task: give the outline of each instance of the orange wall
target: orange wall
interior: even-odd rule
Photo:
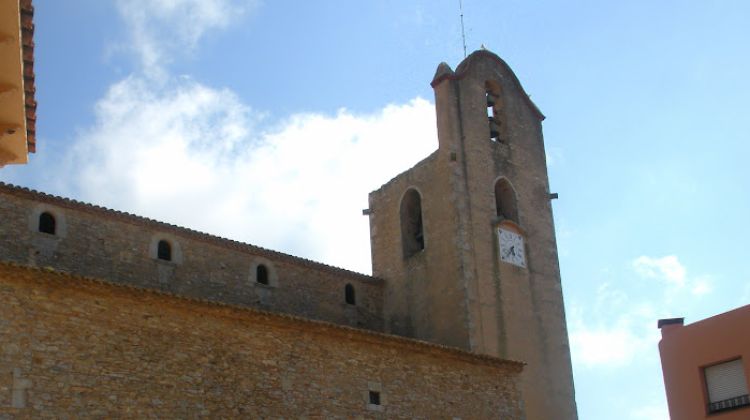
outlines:
[[[725,412],[707,415],[708,400],[705,388],[703,368],[717,363],[731,360],[741,357],[744,364],[746,381],[750,376],[750,305],[685,326],[675,324],[662,326],[662,339],[659,344],[665,386],[668,400],[670,415],[673,420],[709,419],[716,420],[747,420],[750,416],[750,406]]]

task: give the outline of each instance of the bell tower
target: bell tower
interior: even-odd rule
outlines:
[[[386,280],[385,315],[387,332],[456,347],[474,352],[526,362],[522,383],[527,419],[577,419],[569,348],[541,124],[544,117],[530,99],[509,66],[495,54],[482,49],[471,54],[454,70],[441,62],[431,84],[435,92],[439,149],[369,195],[373,274]]]

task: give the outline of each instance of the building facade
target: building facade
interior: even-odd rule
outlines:
[[[370,210],[373,275],[385,279],[384,319],[386,332],[449,345],[478,353],[527,362],[522,379],[528,419],[568,419],[576,417],[573,381],[551,205],[541,124],[544,117],[531,100],[508,65],[493,53],[483,50],[472,53],[453,71],[445,62],[439,66],[432,82],[436,101],[439,150],[370,195]]]
[[[9,164],[27,163],[28,154],[35,151],[36,140],[35,131],[36,109],[34,75],[33,8],[30,0],[5,0],[0,3],[0,167]]]
[[[748,395],[750,370],[750,304],[728,312],[687,325],[683,325],[683,318],[665,319],[659,321],[658,325],[661,330],[662,338],[659,344],[664,380],[671,419],[706,419],[737,420],[750,418],[750,396]]]
[[[577,418],[570,359],[541,126],[542,117],[507,64],[489,51],[476,51],[453,70],[443,62],[434,77],[439,150],[369,195],[373,276],[369,276],[124,213],[8,185],[0,185],[0,292],[9,304],[2,308],[0,332],[6,344],[0,362],[8,373],[0,391],[5,393],[4,412],[33,417],[41,412],[84,413],[94,416],[134,415],[289,416],[435,418],[573,419]]]
[[[487,418],[524,419],[519,377],[523,364],[384,334],[206,300],[190,299],[152,289],[134,287],[52,271],[0,263],[0,335],[3,339],[0,354],[0,417],[5,418],[241,418]]]

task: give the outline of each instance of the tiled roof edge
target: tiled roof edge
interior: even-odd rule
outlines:
[[[296,256],[238,241],[159,221],[145,217],[100,206],[68,198],[45,193],[32,189],[11,184],[0,182],[0,191],[34,200],[46,202],[77,210],[92,212],[112,218],[118,218],[127,222],[142,225],[147,225],[166,230],[179,235],[225,247],[248,251],[267,257],[279,259],[295,264],[331,273],[358,278],[366,281],[383,282],[380,278]]]
[[[34,25],[33,21],[34,9],[31,0],[19,0],[20,9],[23,67],[24,88],[27,138],[27,148],[30,153],[35,153],[36,149],[36,113],[37,103],[35,99],[35,92],[36,88],[35,84],[34,61]]]

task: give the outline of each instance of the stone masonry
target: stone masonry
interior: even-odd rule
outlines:
[[[577,415],[541,123],[544,118],[505,61],[485,50],[472,53],[454,70],[440,63],[434,78],[439,146],[435,152],[369,195],[373,277],[121,212],[0,183],[0,372],[0,418],[157,417],[431,418],[576,419]],[[522,262],[514,264],[500,258],[500,228],[517,235]]]
[[[544,117],[531,101],[509,66],[493,53],[482,49],[471,54],[453,71],[445,62],[439,65],[433,81],[437,113],[439,149],[426,158],[369,195],[373,276],[386,279],[384,299],[384,324],[386,332],[452,346],[478,353],[524,361],[523,386],[527,418],[536,420],[577,418],[569,348],[541,124]],[[408,255],[404,251],[404,197],[416,190],[421,198],[421,251]],[[517,232],[524,240],[525,267],[500,261],[498,230],[502,227]]]
[[[487,418],[524,419],[519,379],[523,364],[389,335],[197,299],[179,298],[162,292],[120,285],[51,271],[0,263],[0,370],[0,418],[238,418]],[[370,404],[370,392],[378,392],[380,405]]]
[[[288,255],[143,218],[0,183],[0,259],[32,266],[51,267],[56,270],[110,280],[114,282],[156,289],[171,293],[276,311],[374,330],[382,330],[382,280]],[[39,216],[43,211],[54,215],[58,230],[55,235],[39,232]],[[161,239],[170,240],[175,256],[171,262],[156,258],[155,243]],[[268,286],[254,280],[254,269],[261,262],[271,272]],[[352,284],[356,293],[356,305],[348,305],[344,299],[345,284]]]

